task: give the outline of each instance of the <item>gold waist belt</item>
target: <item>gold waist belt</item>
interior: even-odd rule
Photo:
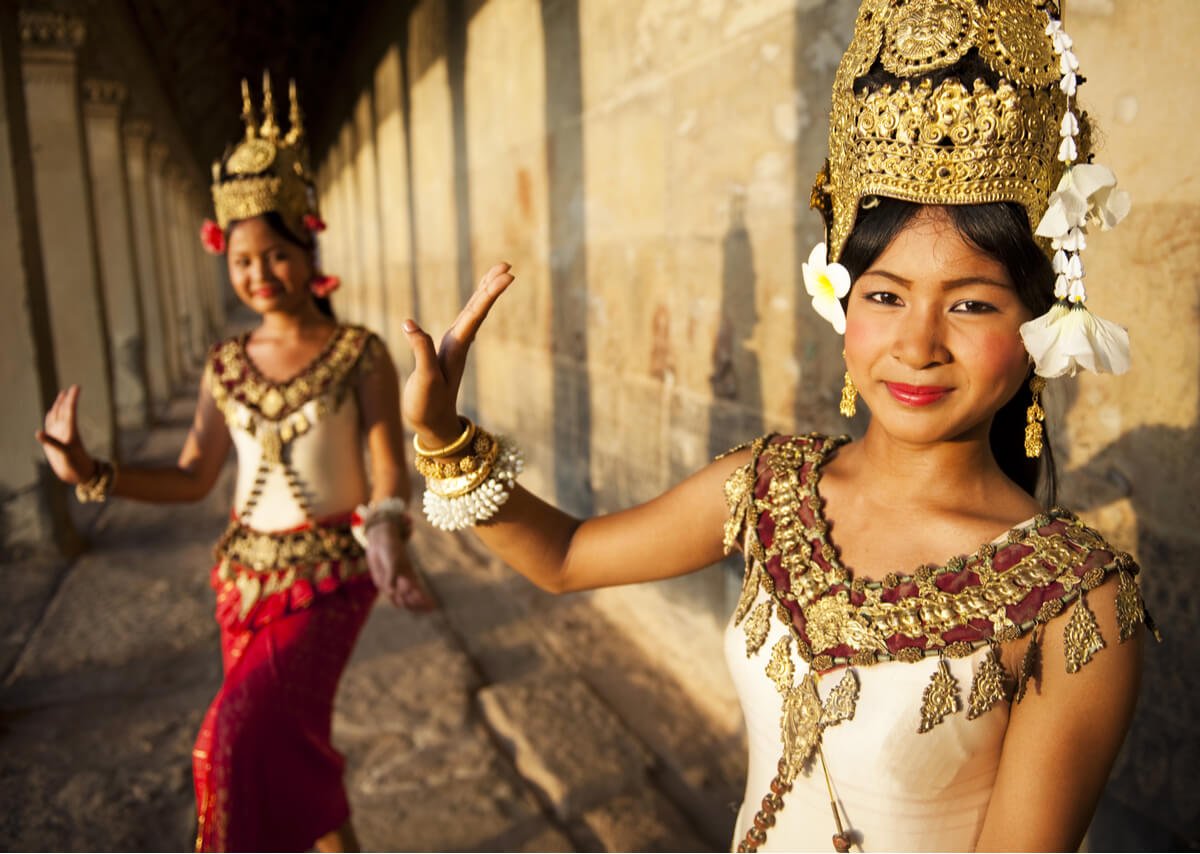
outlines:
[[[336,526],[316,525],[300,530],[284,532],[260,532],[246,527],[236,520],[232,520],[215,547],[215,557],[223,564],[235,563],[257,572],[267,572],[300,564],[312,565],[360,558],[365,552],[352,535],[349,522]]]

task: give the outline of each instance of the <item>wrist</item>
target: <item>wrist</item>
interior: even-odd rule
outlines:
[[[412,519],[407,510],[407,501],[401,497],[392,496],[372,501],[367,505],[360,505],[353,513],[351,525],[351,533],[365,549],[368,545],[372,530],[382,529],[385,525],[389,531],[394,531],[405,542],[411,537],[413,526]]]
[[[477,429],[470,419],[462,416],[457,416],[454,425],[440,425],[435,429],[418,431],[414,437],[414,449],[419,457],[442,458],[469,452],[471,442]]]

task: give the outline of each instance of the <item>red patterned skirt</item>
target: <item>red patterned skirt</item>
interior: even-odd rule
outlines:
[[[221,560],[213,570],[225,678],[205,717],[192,752],[198,819],[196,851],[307,851],[319,837],[344,825],[351,812],[342,780],[344,761],[331,744],[332,710],[339,679],[377,595],[361,553],[303,555],[307,560],[287,567],[252,568],[237,561],[226,536],[217,550]],[[330,543],[348,528],[348,520],[341,518],[288,533],[313,531],[319,543]]]

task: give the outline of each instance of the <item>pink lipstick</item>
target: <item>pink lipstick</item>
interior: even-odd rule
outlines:
[[[947,387],[933,386],[917,386],[892,382],[886,382],[885,384],[892,395],[897,401],[910,406],[924,406],[932,404],[946,396],[952,389]]]

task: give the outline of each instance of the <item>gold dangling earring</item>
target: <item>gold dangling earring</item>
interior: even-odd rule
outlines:
[[[1042,423],[1045,418],[1045,412],[1040,403],[1040,394],[1044,390],[1046,383],[1044,378],[1035,374],[1031,379],[1029,385],[1032,396],[1032,401],[1026,412],[1027,422],[1025,433],[1025,451],[1028,458],[1038,458],[1043,450],[1043,428]]]
[[[839,407],[839,411],[841,415],[847,418],[852,418],[856,413],[856,403],[858,392],[847,369],[844,375],[844,382]],[[846,356],[843,351],[843,358]]]

